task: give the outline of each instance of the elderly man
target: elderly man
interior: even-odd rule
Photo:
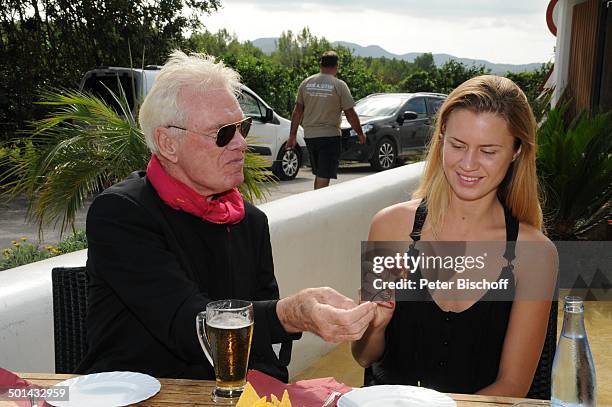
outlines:
[[[346,341],[360,338],[374,315],[376,305],[370,302],[359,305],[329,288],[311,288],[280,300],[274,273],[267,218],[264,213],[243,200],[236,188],[243,180],[243,165],[250,120],[245,118],[235,96],[239,86],[237,73],[210,58],[175,51],[163,68],[140,110],[140,122],[152,155],[146,172],[138,172],[99,195],[92,204],[87,217],[88,257],[87,266],[90,278],[90,290],[88,320],[88,352],[78,370],[82,373],[115,370],[138,371],[161,377],[213,379],[215,374],[203,355],[195,330],[195,317],[212,300],[234,298],[253,301],[255,320],[250,366],[286,381],[292,340],[298,339],[302,331],[310,331],[329,341]],[[271,344],[283,344],[277,356]]]

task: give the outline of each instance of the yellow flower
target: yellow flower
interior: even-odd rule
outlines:
[[[7,248],[3,250],[2,253],[5,258],[8,258],[10,256],[11,252],[11,250]]]
[[[17,242],[16,242],[12,244],[16,247],[20,247],[21,244]]]
[[[16,240],[12,240],[11,242],[13,245],[17,243],[17,241]]]
[[[26,237],[21,237],[20,240],[24,242],[28,240],[28,238]]]

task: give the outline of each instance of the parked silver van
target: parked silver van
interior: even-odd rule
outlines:
[[[243,111],[246,116],[253,118],[253,123],[249,136],[250,142],[249,146],[250,150],[260,154],[269,160],[271,169],[280,180],[290,180],[296,177],[303,162],[308,159],[308,155],[301,126],[298,130],[297,141],[299,148],[289,150],[285,148],[290,129],[290,121],[280,116],[262,99],[254,91],[243,85],[238,100]],[[118,85],[120,83],[126,94],[129,104],[133,111],[149,92],[155,79],[160,71],[161,67],[149,65],[142,69],[134,69],[122,67],[102,67],[88,71],[83,77],[80,86],[81,90],[87,91],[100,97],[112,105],[116,105],[106,88],[118,94],[119,90]]]

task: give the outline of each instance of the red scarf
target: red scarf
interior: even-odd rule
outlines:
[[[235,224],[241,221],[245,215],[244,201],[238,189],[234,188],[219,195],[214,199],[201,195],[188,186],[168,174],[161,165],[157,156],[153,154],[147,166],[147,177],[157,192],[160,197],[166,204],[174,209],[183,211],[210,222],[218,224]]]

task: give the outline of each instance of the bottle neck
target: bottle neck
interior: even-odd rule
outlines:
[[[564,317],[562,331],[562,335],[568,337],[582,337],[586,336],[585,326],[584,325],[584,313],[582,303],[578,306],[565,304]]]

